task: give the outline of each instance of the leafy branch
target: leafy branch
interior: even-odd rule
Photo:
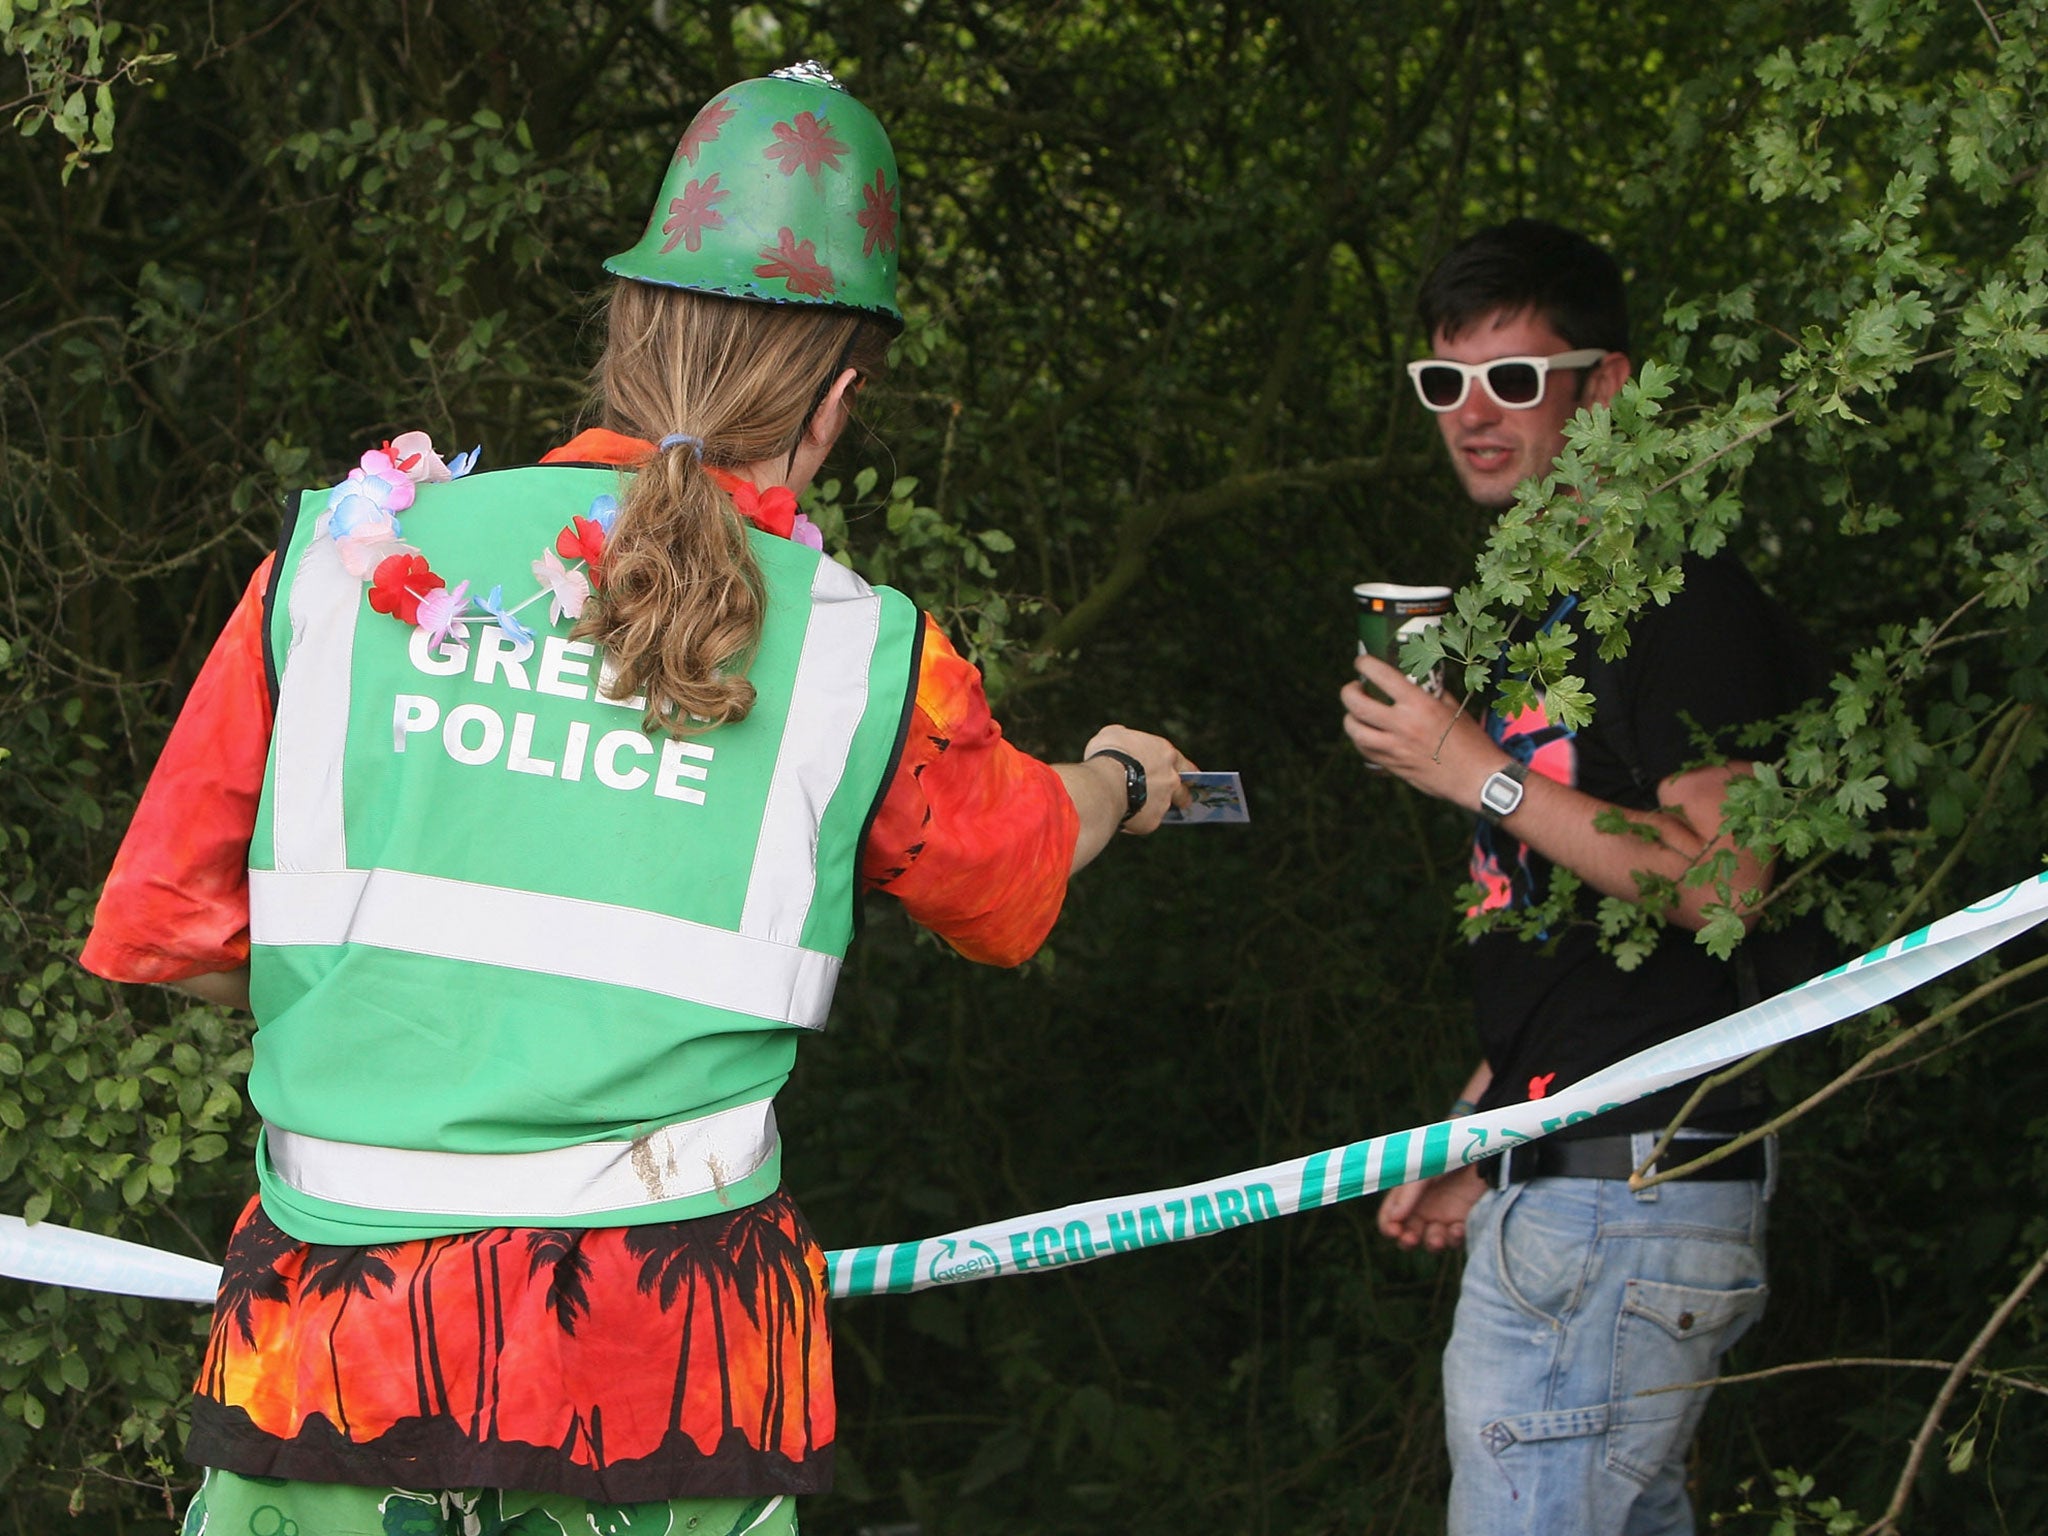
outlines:
[[[2044,1275],[2048,1275],[2048,1250],[2044,1250],[1988,1319],[1954,1365],[1928,1411],[1913,1442],[1891,1500],[1883,1514],[1864,1531],[1861,1536],[1880,1536],[1897,1531],[1899,1520],[1944,1415],[1965,1381],[1976,1371],[1976,1363]]]
[[[1870,1069],[1978,1003],[2048,968],[2048,955],[2023,963],[1983,983],[1928,1016],[1918,1024],[1897,1033],[1868,1052],[1826,1084],[1765,1123],[1716,1145],[1709,1151],[1681,1165],[1652,1174],[1645,1171],[1660,1158],[1699,1101],[1715,1087],[1739,1077],[1770,1054],[1774,1047],[1758,1052],[1727,1069],[1703,1079],[1629,1181],[1632,1190],[1646,1189],[1710,1166],[1796,1122],[1865,1075]]]
[[[21,59],[26,92],[0,104],[24,137],[33,137],[47,124],[70,145],[60,174],[64,181],[89,160],[112,150],[116,120],[114,87],[147,85],[153,70],[174,60],[172,53],[152,51],[158,30],[106,20],[100,0],[0,0],[0,53]],[[128,52],[120,46],[133,32],[136,49]]]

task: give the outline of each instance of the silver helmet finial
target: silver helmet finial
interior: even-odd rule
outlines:
[[[772,72],[771,78],[787,79],[825,86],[841,90],[845,89],[824,66],[815,60],[803,60]]]

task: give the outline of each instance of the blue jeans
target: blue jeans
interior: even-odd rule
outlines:
[[[1448,1536],[1691,1536],[1695,1526],[1684,1478],[1686,1454],[1709,1392],[1704,1388],[1642,1396],[1647,1389],[1712,1379],[1723,1354],[1760,1315],[1765,1305],[1764,1230],[1768,1191],[1757,1181],[1675,1181],[1633,1195],[1621,1179],[1540,1178],[1482,1195],[1467,1221],[1467,1264],[1444,1368],[1447,1434],[1453,1471]]]

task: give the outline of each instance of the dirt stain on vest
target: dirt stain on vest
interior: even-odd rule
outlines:
[[[655,1131],[634,1138],[630,1146],[630,1163],[650,1200],[664,1200],[702,1191],[689,1191],[678,1188],[679,1168],[673,1147],[665,1145],[658,1156],[654,1145]],[[731,1177],[722,1159],[715,1153],[705,1155],[704,1166],[714,1191],[722,1204],[730,1203],[726,1190]]]
[[[671,1183],[678,1171],[672,1150],[666,1151],[658,1163],[653,1144],[653,1132],[633,1139],[630,1151],[631,1164],[651,1200],[671,1198]]]

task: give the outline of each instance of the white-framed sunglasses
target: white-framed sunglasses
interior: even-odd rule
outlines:
[[[1546,374],[1552,369],[1567,370],[1591,367],[1609,355],[1604,348],[1584,348],[1548,356],[1510,356],[1475,364],[1433,358],[1409,362],[1406,367],[1423,406],[1436,413],[1449,413],[1465,403],[1474,378],[1480,381],[1489,396],[1501,407],[1515,411],[1535,407],[1544,395]]]

